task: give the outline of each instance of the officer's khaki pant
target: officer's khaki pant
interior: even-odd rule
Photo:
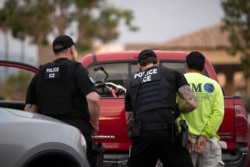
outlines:
[[[205,151],[201,154],[194,152],[191,153],[192,160],[194,165],[194,167],[220,167],[224,166],[224,164],[222,160],[222,152],[221,147],[218,140],[214,138],[212,138],[206,142],[206,146]],[[196,137],[192,137],[195,142],[196,142]]]

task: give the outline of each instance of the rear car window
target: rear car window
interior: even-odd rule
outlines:
[[[135,61],[133,64],[133,62],[117,63],[112,62],[112,63],[97,64],[89,66],[87,69],[90,74],[90,75],[95,82],[103,82],[105,79],[107,83],[108,82],[112,82],[116,84],[119,84],[125,87],[126,89],[128,86],[129,80],[131,75],[136,72],[138,71],[138,67]],[[161,61],[161,65],[165,67],[167,67],[176,70],[181,73],[184,73],[184,68],[185,62],[183,62],[165,61],[167,62]],[[205,70],[205,75],[207,75],[207,73]],[[105,73],[106,71],[106,75]]]

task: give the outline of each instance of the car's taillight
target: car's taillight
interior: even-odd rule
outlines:
[[[236,142],[246,144],[248,143],[249,132],[249,128],[248,117],[246,110],[244,107],[245,106],[239,105],[235,105],[235,112],[236,110],[235,114],[237,115],[235,115],[236,121],[235,119],[236,123],[235,121],[236,127],[235,126],[236,133]]]

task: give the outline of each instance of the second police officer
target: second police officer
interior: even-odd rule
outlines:
[[[136,167],[140,166],[147,167],[154,167],[158,159],[160,159],[164,166],[179,167],[193,167],[192,161],[189,153],[186,148],[181,146],[179,142],[176,138],[174,125],[175,119],[178,114],[178,110],[182,113],[190,112],[197,107],[197,100],[193,92],[188,85],[184,75],[174,70],[165,67],[159,66],[159,61],[155,52],[147,49],[140,52],[138,56],[138,63],[139,71],[132,76],[131,80],[126,93],[125,100],[126,120],[129,130],[129,136],[132,140],[132,145],[128,162],[128,167]],[[182,108],[178,109],[176,103],[176,93],[186,101]]]

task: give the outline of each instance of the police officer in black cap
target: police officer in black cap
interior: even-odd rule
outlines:
[[[27,90],[25,110],[31,112],[35,112],[56,118],[62,121],[72,125],[80,129],[86,140],[87,144],[87,157],[91,165],[92,163],[92,139],[91,134],[95,134],[99,129],[99,112],[100,114],[99,96],[95,91],[93,82],[91,80],[87,71],[80,63],[76,61],[77,55],[77,51],[75,47],[75,44],[70,36],[64,35],[59,35],[53,42],[53,49],[55,56],[55,61],[40,66],[39,72],[34,76]]]
[[[160,66],[155,51],[146,49],[140,52],[138,58],[138,66],[140,70],[132,76],[131,81],[126,93],[125,100],[126,119],[129,131],[129,136],[132,140],[132,145],[128,162],[128,167],[154,167],[156,164],[158,159],[160,159],[164,166],[179,167],[193,167],[191,158],[187,148],[181,146],[176,134],[175,120],[178,115],[178,110],[183,113],[190,112],[197,107],[197,100],[194,94],[188,85],[184,75],[174,70]],[[176,102],[176,93],[178,93],[185,101],[183,108],[178,109]]]

